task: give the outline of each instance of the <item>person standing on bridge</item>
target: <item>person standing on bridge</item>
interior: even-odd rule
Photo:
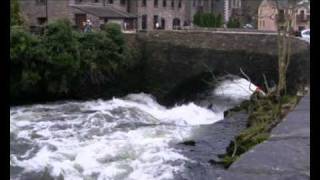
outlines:
[[[92,32],[92,24],[90,20],[91,19],[87,19],[87,20],[84,27],[84,32]]]

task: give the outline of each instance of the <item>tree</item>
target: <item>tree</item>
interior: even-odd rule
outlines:
[[[193,18],[193,24],[198,25],[200,25],[200,13],[198,12],[196,13],[195,14]]]
[[[220,27],[222,22],[221,15],[216,17],[215,14],[211,13],[201,13],[197,12],[194,16],[193,19],[193,23],[198,26],[201,27]],[[219,22],[217,22],[217,18],[221,18],[219,20]]]
[[[215,27],[221,27],[223,23],[222,21],[222,17],[220,13],[219,13],[217,17],[216,18],[216,22]]]
[[[48,73],[46,77],[50,83],[48,87],[48,91],[52,93],[67,93],[72,86],[72,80],[77,74],[80,67],[80,58],[79,43],[76,35],[72,28],[71,23],[67,20],[58,20],[49,24],[45,32],[43,39],[43,44],[45,48],[48,62],[54,64],[50,73]]]
[[[291,51],[291,39],[290,34],[293,28],[293,22],[295,18],[295,13],[298,2],[298,0],[274,0],[269,2],[273,9],[273,11],[268,14],[260,15],[259,14],[258,19],[267,18],[271,19],[276,23],[277,29],[277,36],[278,58],[278,81],[277,83],[276,96],[278,100],[282,94],[283,96],[286,92],[286,76],[288,67],[290,63]]]
[[[296,0],[285,1],[283,0],[276,0],[276,6],[277,12],[276,19],[278,38],[278,75],[277,94],[276,94],[278,98],[285,93],[286,93],[286,75],[288,67],[290,62],[291,52],[291,41],[290,34],[295,14],[295,10],[297,2]]]
[[[10,3],[10,26],[17,25],[22,25],[23,23],[23,19],[20,13],[20,7],[18,1],[19,0],[11,0]]]
[[[240,28],[240,23],[239,19],[235,18],[230,18],[230,19],[227,24],[227,27],[230,28]]]

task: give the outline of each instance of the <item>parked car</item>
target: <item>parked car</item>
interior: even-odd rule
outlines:
[[[249,24],[247,24],[243,26],[243,28],[248,29],[253,29],[254,28],[253,25]]]
[[[301,37],[305,39],[308,39],[309,41],[310,37],[310,29],[304,29],[306,30],[302,30],[301,33]]]

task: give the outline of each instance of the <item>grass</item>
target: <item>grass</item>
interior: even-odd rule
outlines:
[[[299,97],[290,95],[286,95],[280,98],[280,103],[273,97],[268,96],[264,97],[259,97],[255,96],[249,101],[244,102],[240,106],[236,107],[228,112],[227,115],[232,114],[232,112],[236,112],[242,110],[246,110],[249,115],[247,124],[247,128],[240,132],[230,144],[227,149],[227,153],[222,155],[219,157],[223,159],[218,164],[223,164],[226,169],[235,161],[240,157],[240,155],[248,151],[256,145],[261,143],[269,138],[271,129],[276,126],[287,113],[292,110],[299,101]]]

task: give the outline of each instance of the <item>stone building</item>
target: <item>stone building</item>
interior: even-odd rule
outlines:
[[[68,0],[21,0],[19,1],[24,19],[29,26],[36,26],[45,24],[46,22],[63,18],[68,18],[69,14],[69,10],[68,6],[69,4]]]
[[[301,30],[310,28],[310,3],[307,1],[301,1],[301,2],[297,4],[295,14],[293,25],[294,30],[297,31],[301,31]]]
[[[72,23],[82,30],[84,22],[88,19],[90,19],[94,28],[98,28],[105,23],[112,22],[120,24],[123,30],[148,30],[161,29],[168,30],[179,29],[185,26],[192,26],[193,17],[196,12],[211,12],[217,14],[221,14],[226,22],[229,20],[230,16],[237,14],[237,10],[241,8],[241,0],[20,0],[23,13],[30,22],[30,26],[36,26],[44,24],[49,21],[64,18],[70,19]]]
[[[136,29],[136,14],[131,12],[134,11],[131,9],[133,1],[121,0],[71,0],[68,6],[70,10],[69,17],[74,24],[82,30],[84,22],[88,19],[91,21],[94,28],[98,28],[105,23],[111,22],[119,24],[123,30],[132,30]]]
[[[278,2],[283,2],[279,4],[279,10],[277,10],[277,6],[275,0],[263,0],[260,5],[259,7],[258,16],[258,29],[260,30],[273,31],[277,31],[277,22],[276,24],[277,19],[276,16],[283,16],[284,14],[284,9],[286,9],[287,5],[288,4],[284,1],[280,1]],[[291,4],[292,7],[289,12],[293,16],[292,29],[294,31],[300,31],[304,29],[309,28],[310,16],[310,7],[309,2],[305,1],[301,1],[296,4]]]
[[[138,25],[138,29],[144,30],[163,29],[171,30],[172,29],[177,29],[181,27],[185,23],[189,21],[187,14],[188,2],[187,0],[137,0],[137,9]],[[158,22],[159,27],[156,26]]]

